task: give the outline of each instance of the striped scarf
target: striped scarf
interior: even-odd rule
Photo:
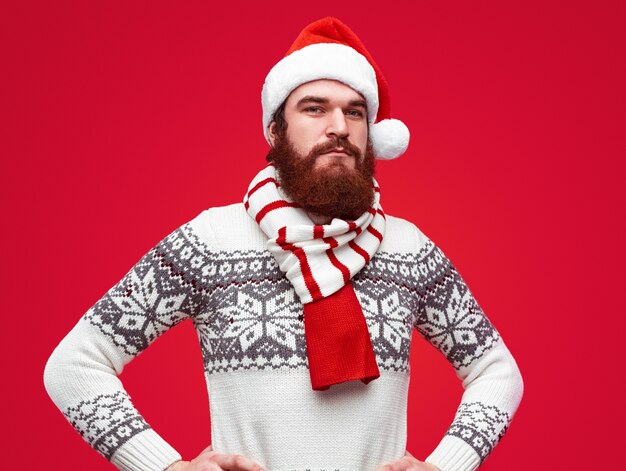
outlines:
[[[294,288],[304,306],[304,319],[308,361],[313,390],[324,390],[335,384],[350,380],[359,379],[366,383],[380,376],[364,315],[350,279],[368,263],[379,247],[385,233],[385,216],[379,202],[381,194],[377,183],[374,179],[375,198],[373,206],[353,222],[335,218],[327,225],[314,225],[306,212],[295,202],[290,200],[280,189],[274,165],[268,165],[254,177],[244,198],[244,205],[248,213],[259,225],[261,229],[268,237],[267,247]]]

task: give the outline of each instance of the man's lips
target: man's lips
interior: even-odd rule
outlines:
[[[349,156],[353,155],[345,150],[346,149],[340,148],[336,148],[329,150],[330,151],[324,153],[323,155],[330,154],[340,154],[348,156]]]

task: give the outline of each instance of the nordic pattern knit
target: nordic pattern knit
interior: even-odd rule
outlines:
[[[133,471],[160,471],[181,457],[140,416],[118,377],[124,366],[170,328],[190,318],[199,336],[210,403],[212,442],[214,451],[246,455],[271,471],[368,471],[404,456],[406,445],[407,395],[410,375],[409,354],[413,327],[447,358],[465,390],[452,424],[427,461],[446,471],[473,471],[485,460],[505,433],[524,394],[520,370],[496,329],[484,314],[454,266],[441,250],[412,223],[387,215],[386,235],[376,255],[353,279],[353,286],[364,311],[381,376],[367,385],[357,380],[339,384],[327,391],[313,391],[310,386],[301,302],[266,247],[267,238],[240,204],[208,209],[161,240],[128,273],[85,313],[49,357],[43,378],[49,395],[83,439],[119,469]]]

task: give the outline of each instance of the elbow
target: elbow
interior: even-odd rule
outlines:
[[[514,399],[516,402],[516,409],[521,402],[524,392],[524,387],[525,387],[523,378],[520,369],[515,362],[515,372],[513,376]]]
[[[506,346],[503,345],[504,354],[500,357],[501,369],[499,375],[503,389],[503,400],[509,403],[509,410],[515,412],[520,405],[524,392],[524,380],[519,367],[515,359]]]
[[[503,375],[502,375],[504,387],[506,392],[505,396],[511,410],[515,412],[520,405],[524,392],[524,380],[520,370],[514,358],[507,349],[507,353],[503,359]]]
[[[43,375],[43,379],[44,387],[48,395],[55,404],[60,404],[63,390],[66,389],[66,382],[69,376],[69,372],[67,366],[60,357],[57,347],[48,359],[44,368]]]
[[[62,379],[63,375],[53,357],[51,356],[46,363],[43,374],[43,381],[45,390],[52,401],[57,405],[57,399],[59,396],[62,389]]]
[[[494,403],[498,403],[506,407],[506,409],[513,412],[519,407],[524,393],[524,381],[520,370],[513,356],[504,343],[502,341],[489,352],[473,367],[471,372],[464,379],[463,386],[473,394],[483,394],[487,397],[491,397]]]
[[[94,389],[112,389],[120,387],[121,381],[117,378],[124,366],[124,356],[103,339],[94,333],[86,322],[79,321],[71,331],[59,343],[48,359],[43,372],[43,380],[46,391],[58,408],[63,410],[67,407],[73,405],[78,398],[92,397]]]

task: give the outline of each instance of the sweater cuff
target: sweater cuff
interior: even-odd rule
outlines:
[[[480,458],[473,448],[461,439],[457,437],[446,434],[439,444],[435,449],[424,461],[434,465],[441,471],[472,471],[478,468],[480,464]]]
[[[166,442],[152,429],[147,429],[133,437],[115,452],[111,459],[111,463],[115,465],[118,469],[125,471],[162,471],[176,461],[182,458],[180,454]]]

